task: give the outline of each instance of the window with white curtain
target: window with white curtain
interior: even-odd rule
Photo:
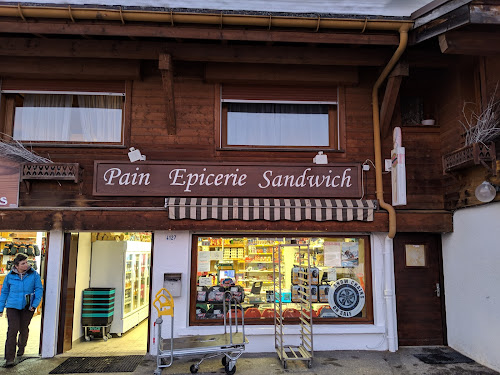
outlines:
[[[31,92],[27,91],[15,92],[3,92],[13,105],[13,122],[12,135],[14,139],[23,142],[45,142],[68,143],[98,143],[121,144],[123,140],[122,132],[124,99],[124,93],[60,92]]]
[[[248,146],[281,147],[285,146],[298,147],[330,147],[329,108],[329,104],[314,104],[308,103],[304,104],[276,103],[243,103],[234,102],[225,104],[227,111],[227,146]]]
[[[338,103],[339,89],[335,86],[303,87],[272,85],[258,85],[222,84],[221,89],[221,116],[220,147],[226,149],[270,150],[275,149],[308,150],[339,150]]]

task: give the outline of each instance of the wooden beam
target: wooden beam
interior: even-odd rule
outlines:
[[[487,4],[470,4],[470,15],[471,23],[477,24],[500,25],[500,5],[497,0],[495,5],[494,3]]]
[[[449,30],[451,30],[470,23],[470,13],[468,3],[438,18],[430,21],[415,29],[410,33],[411,44],[416,44],[441,34]]]
[[[358,83],[358,72],[355,67],[327,66],[280,65],[260,64],[213,64],[209,63],[206,67],[205,74],[205,78],[208,82],[231,83],[266,82],[270,82],[274,84],[283,84],[298,83],[303,84],[326,85],[337,84],[352,85]]]
[[[500,34],[497,32],[463,31],[457,30],[455,31],[448,32],[439,36],[439,45],[442,53],[451,54],[478,55],[482,56],[495,55],[500,53]]]
[[[162,230],[183,230],[224,231],[228,232],[253,230],[260,231],[338,232],[349,232],[353,233],[370,232],[386,232],[388,228],[388,214],[384,211],[377,211],[373,222],[365,222],[353,221],[347,222],[327,221],[323,222],[307,221],[298,222],[284,221],[273,222],[260,220],[251,222],[207,220],[200,221],[188,220],[169,220],[167,210],[157,210],[153,211],[139,208],[128,208],[121,210],[66,210],[26,209],[16,210],[0,210],[0,230],[4,231],[13,230],[48,231],[57,227],[63,230],[75,230],[99,231],[110,230],[116,231],[125,230],[145,231]],[[444,211],[426,212],[406,212],[397,210],[397,220],[398,232],[415,232],[444,233],[453,231],[452,213]]]
[[[392,54],[392,50],[388,49],[369,50],[362,48],[348,48],[342,47],[322,48],[295,46],[291,47],[287,46],[213,46],[209,45],[191,46],[186,44],[182,45],[168,46],[174,59],[188,61],[224,62],[253,63],[327,65],[334,66],[382,66],[386,64]]]
[[[246,29],[221,29],[217,27],[195,27],[177,26],[173,27],[163,24],[155,25],[129,24],[123,25],[101,21],[73,23],[69,21],[56,20],[44,21],[39,20],[33,21],[29,19],[25,21],[0,21],[0,32],[6,33],[68,35],[90,35],[113,36],[200,39],[204,40],[231,40],[277,42],[295,42],[299,43],[334,44],[379,45],[394,46],[399,44],[399,37],[397,33],[377,34],[362,33],[357,32],[349,33],[322,30],[321,32],[305,31],[281,31],[257,29],[252,30]]]
[[[7,77],[32,78],[43,79],[74,79],[117,80],[136,79],[140,78],[140,66],[138,62],[126,60],[88,59],[50,58],[27,59],[22,57],[11,57],[5,56],[0,59],[0,75]]]
[[[174,87],[173,72],[172,57],[170,54],[162,53],[159,57],[159,68],[161,72],[162,77],[162,81],[165,97],[165,101],[166,107],[165,111],[166,115],[166,124],[167,132],[170,136],[176,134],[175,100],[174,99]]]
[[[381,133],[383,138],[388,135],[392,118],[397,100],[403,76],[409,76],[409,70],[408,63],[404,62],[398,63],[389,76],[381,107],[380,122]]]
[[[104,58],[109,59],[137,59],[156,60],[161,52],[168,51],[174,60],[187,61],[257,63],[284,64],[332,65],[363,66],[383,66],[390,58],[392,52],[389,48],[373,49],[337,47],[327,48],[319,48],[308,46],[271,46],[259,45],[247,46],[193,43],[176,43],[103,40],[83,40],[20,38],[0,38],[0,55],[9,56],[44,57]]]

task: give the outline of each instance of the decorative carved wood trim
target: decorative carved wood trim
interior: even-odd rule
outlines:
[[[163,88],[165,93],[166,115],[166,125],[168,134],[172,135],[176,134],[176,126],[175,109],[173,73],[172,58],[170,54],[159,54],[159,68],[161,72],[162,78]]]
[[[77,163],[22,163],[20,170],[20,181],[25,183],[28,195],[30,193],[31,183],[32,180],[46,180],[69,181],[73,181],[74,183],[78,183],[82,181],[83,168]]]
[[[474,144],[467,146],[461,148],[445,155],[443,155],[443,168],[444,174],[454,171],[478,165],[482,165],[489,170],[492,175],[496,176],[496,168],[495,166],[496,162],[495,143],[490,143],[486,145],[481,143],[474,143]]]

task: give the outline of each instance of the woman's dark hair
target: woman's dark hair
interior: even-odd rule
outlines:
[[[21,262],[28,258],[27,257],[25,254],[20,253],[18,254],[17,254],[13,261],[13,263],[16,267],[18,266],[20,262]]]

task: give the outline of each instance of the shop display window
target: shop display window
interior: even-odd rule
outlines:
[[[246,324],[274,324],[274,298],[281,298],[285,320],[292,324],[298,323],[300,314],[299,299],[301,286],[298,279],[299,263],[299,246],[309,245],[310,280],[306,284],[311,295],[314,323],[364,323],[373,322],[371,290],[371,271],[369,240],[369,236],[293,237],[255,237],[195,236],[193,240],[192,287],[190,318],[193,325],[214,324],[222,323],[223,313],[222,301],[226,291],[230,291],[241,302]],[[278,276],[281,270],[281,286]]]

